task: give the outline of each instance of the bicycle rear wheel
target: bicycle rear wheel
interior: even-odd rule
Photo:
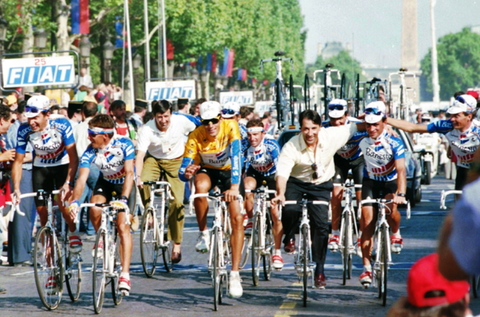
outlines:
[[[346,285],[346,281],[348,277],[348,273],[349,265],[351,265],[351,261],[349,249],[349,235],[348,233],[350,229],[350,220],[348,216],[344,216],[342,220],[343,233],[342,242],[342,256],[343,270],[342,279],[343,277],[342,285]]]
[[[158,252],[158,240],[156,222],[153,211],[150,206],[144,213],[142,219],[141,225],[140,240],[140,251],[143,269],[147,277],[151,277],[155,274]]]
[[[78,300],[81,292],[82,272],[81,259],[80,254],[76,254],[68,252],[65,253],[68,254],[66,261],[66,282],[68,293],[73,303]]]
[[[212,272],[212,279],[214,294],[214,311],[218,311],[218,306],[220,303],[220,291],[221,293],[220,286],[219,261],[220,256],[219,243],[223,243],[219,236],[219,229],[217,226],[214,230],[212,237],[213,240],[212,244],[213,248],[212,253],[213,251]]]
[[[259,214],[255,214],[253,222],[252,235],[251,240],[252,238],[252,252],[251,256],[252,270],[252,274],[253,286],[257,286],[259,281],[260,267],[261,252],[260,247],[260,232],[261,224],[260,222],[261,218]]]
[[[274,244],[273,227],[270,213],[267,211],[265,219],[266,219],[264,234],[265,240],[265,251],[266,251],[264,255],[262,255],[263,259],[263,265],[264,277],[266,281],[270,280],[272,269],[272,264],[273,260],[272,260]]]
[[[309,255],[308,248],[309,244],[307,243],[309,238],[308,235],[308,230],[306,226],[305,226],[303,227],[302,228],[302,249],[303,250],[299,251],[303,253],[302,263],[303,269],[303,306],[306,307],[308,294],[307,295],[308,283]]]
[[[94,251],[92,274],[93,305],[96,314],[100,313],[102,309],[104,300],[106,283],[107,282],[106,277],[107,264],[106,264],[108,253],[105,249],[106,244],[105,235],[105,230],[100,229],[97,234]]]
[[[251,236],[244,235],[244,241],[242,249],[242,255],[240,265],[240,269],[243,269],[245,266],[247,262],[251,247]]]
[[[119,279],[122,269],[120,258],[120,242],[118,237],[118,233],[115,228],[114,234],[110,235],[110,245],[114,251],[114,255],[110,255],[113,259],[113,276],[110,281],[113,301],[115,305],[118,305],[122,302],[123,296],[122,292],[119,289]]]
[[[63,269],[62,260],[60,256],[60,247],[57,240],[54,237],[54,233],[49,227],[42,227],[37,233],[35,241],[34,252],[34,274],[37,290],[40,298],[45,307],[50,310],[56,309],[61,302],[63,290]]]

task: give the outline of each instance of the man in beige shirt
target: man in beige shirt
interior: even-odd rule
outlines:
[[[321,127],[321,119],[318,113],[312,110],[306,110],[299,115],[301,133],[293,137],[282,149],[278,163],[276,176],[277,186],[277,195],[272,201],[273,205],[280,203],[284,205],[285,200],[301,200],[306,193],[308,200],[320,200],[329,201],[331,192],[333,188],[332,178],[335,173],[333,156],[358,130],[365,131],[365,123],[352,124],[335,127],[331,127],[327,129]],[[308,205],[311,225],[313,261],[317,264],[315,272],[315,287],[320,288],[325,288],[326,284],[323,270],[327,249],[329,229],[328,222],[328,207],[324,205]],[[282,220],[284,228],[286,246],[291,252],[295,249],[292,239],[298,228],[298,224],[301,213],[301,205],[286,205],[283,210]]]

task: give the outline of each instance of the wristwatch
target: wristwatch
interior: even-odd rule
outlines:
[[[396,195],[400,197],[406,197],[405,193],[397,193]]]

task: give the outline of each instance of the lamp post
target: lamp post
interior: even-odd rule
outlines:
[[[81,60],[81,67],[86,68],[88,68],[89,64],[89,59],[90,55],[91,45],[87,36],[84,36],[80,41],[79,45]]]
[[[1,64],[3,52],[3,44],[6,39],[6,35],[8,24],[8,23],[1,15],[0,17],[0,82],[2,82],[2,66]],[[0,91],[1,93],[1,88]]]
[[[106,82],[110,82],[111,80],[111,61],[113,57],[113,52],[115,48],[115,46],[108,40],[104,43],[103,48],[103,55],[105,62],[105,76],[104,81]]]
[[[45,29],[41,28],[42,29],[37,29],[34,33],[34,42],[36,47],[40,49],[45,49],[47,44],[47,40],[48,36],[46,32],[45,33]]]
[[[140,54],[136,54],[132,61],[132,65],[134,70],[135,70],[134,75],[134,83],[133,81],[134,86],[133,90],[135,98],[139,97],[138,96],[138,70],[140,66],[142,60]]]

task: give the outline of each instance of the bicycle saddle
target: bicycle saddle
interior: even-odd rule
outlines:
[[[325,67],[326,68],[333,68],[334,66],[335,65],[331,63],[327,63]]]
[[[405,72],[408,70],[406,68],[400,68],[400,70],[398,71]]]
[[[286,52],[280,51],[276,51],[274,54],[274,56],[278,57],[287,55],[284,53]]]

